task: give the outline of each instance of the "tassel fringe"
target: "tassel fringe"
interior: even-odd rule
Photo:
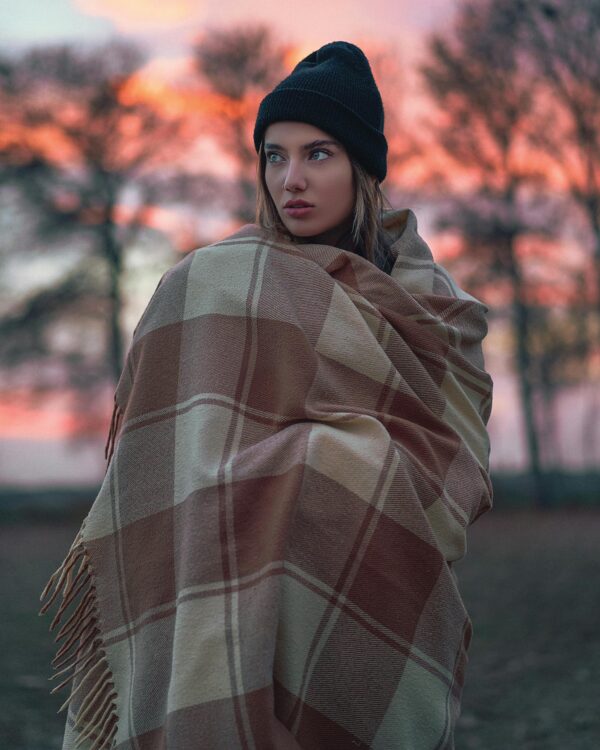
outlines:
[[[50,578],[40,597],[43,604],[38,614],[43,615],[60,595],[61,603],[50,627],[51,632],[65,619],[56,636],[55,642],[63,641],[52,662],[54,670],[59,670],[49,679],[64,678],[50,693],[55,693],[71,683],[71,692],[61,707],[59,713],[69,706],[74,714],[74,726],[80,733],[75,747],[79,747],[86,739],[92,742],[91,750],[109,750],[113,745],[117,730],[116,695],[112,675],[100,637],[96,595],[89,556],[83,542],[83,534],[80,530],[63,562]],[[109,442],[117,434],[119,419],[118,408],[115,404]],[[68,618],[65,613],[70,606],[74,606]]]
[[[109,432],[105,446],[105,450],[104,452],[105,458],[109,463],[112,456],[121,421],[122,421],[123,413],[116,399],[116,395],[115,393],[114,401],[114,405]]]

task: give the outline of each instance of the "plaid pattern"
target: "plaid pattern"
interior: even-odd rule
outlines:
[[[388,211],[384,222],[398,256],[390,277],[356,254],[325,245],[280,243],[254,224],[225,239],[188,255],[163,276],[137,326],[115,397],[120,430],[101,490],[85,520],[77,547],[91,576],[94,653],[101,654],[104,677],[97,680],[106,705],[81,747],[132,749],[281,750],[452,749],[472,629],[451,565],[465,553],[466,528],[491,505],[486,424],[491,408],[491,381],[483,366],[481,342],[486,333],[485,306],[456,286],[419,236],[413,212]],[[74,747],[92,713],[74,729],[73,722],[90,692],[86,687],[70,698],[64,748]]]

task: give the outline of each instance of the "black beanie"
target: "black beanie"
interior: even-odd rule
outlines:
[[[382,100],[366,56],[359,47],[349,42],[335,41],[323,46],[300,61],[289,76],[280,82],[260,103],[254,130],[254,145],[258,154],[265,130],[273,122],[287,120],[309,123],[329,133],[341,142],[352,156],[371,174],[382,182],[386,175],[387,142],[383,132],[384,124],[384,112]]]

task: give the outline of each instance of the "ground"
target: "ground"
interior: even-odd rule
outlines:
[[[461,714],[456,734],[456,750],[596,750],[600,745],[600,716],[598,694],[600,678],[600,510],[555,510],[543,512],[494,510],[478,520],[470,530],[467,557],[455,566],[462,594],[474,626]],[[55,715],[66,695],[49,695],[49,663],[56,648],[47,629],[51,618],[37,616],[37,598],[49,575],[56,568],[78,529],[78,523],[12,524],[0,525],[0,594],[4,603],[4,615],[0,620],[3,666],[0,672],[0,747],[12,750],[52,750],[60,748],[65,714]]]
[[[600,672],[600,595],[600,511],[589,510],[555,510],[542,513],[493,511],[479,519],[471,529],[468,555],[457,567],[460,589],[475,626],[456,745],[457,750],[589,750],[600,747],[600,702],[598,695]]]

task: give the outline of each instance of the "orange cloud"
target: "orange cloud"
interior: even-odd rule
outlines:
[[[194,81],[196,77],[192,56],[185,54],[175,57],[155,56],[148,60],[138,72],[138,75],[149,79],[153,79],[165,83],[172,83],[184,81],[191,77]]]
[[[143,0],[74,0],[76,6],[82,11],[90,15],[107,18],[114,22],[117,28],[122,31],[132,31],[154,27],[179,24],[195,16],[198,10],[198,0],[170,0],[166,2]]]

